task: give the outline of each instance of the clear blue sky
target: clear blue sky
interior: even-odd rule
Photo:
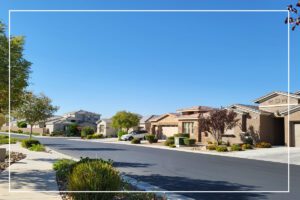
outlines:
[[[286,13],[12,13],[12,35],[26,35],[25,57],[33,63],[30,89],[37,93],[42,92],[53,99],[54,104],[60,106],[59,114],[74,110],[83,109],[100,113],[105,117],[109,117],[119,110],[127,110],[145,115],[172,112],[179,108],[198,105],[203,105],[219,107],[237,103],[251,104],[254,99],[274,90],[287,91],[287,29],[284,23]],[[237,1],[152,1],[62,1],[13,0],[4,2],[0,9],[0,18],[7,22],[7,9],[285,9],[289,1],[259,0]],[[295,56],[299,49],[300,29],[291,33],[291,91],[300,89],[297,67],[300,63]]]

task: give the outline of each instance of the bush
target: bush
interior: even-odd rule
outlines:
[[[76,164],[73,168],[68,178],[68,184],[67,189],[71,191],[116,191],[120,190],[121,186],[121,180],[118,171],[109,164],[96,160],[92,160],[94,161],[83,162]],[[115,195],[114,193],[70,193],[70,194],[74,200],[80,200],[93,199],[102,200],[113,199]]]
[[[260,142],[256,144],[256,147],[259,148],[270,148],[273,146],[269,143],[265,142]]]
[[[117,135],[118,135],[118,139],[121,140],[121,137],[124,135],[129,134],[125,131],[119,131]]]
[[[9,144],[9,140],[8,136],[6,137],[7,136],[0,138],[0,144]],[[19,140],[16,138],[11,138],[10,143],[11,144],[17,144],[15,143]]]
[[[172,148],[176,148],[176,145],[174,144],[170,144],[169,147]]]
[[[151,144],[152,143],[157,143],[157,137],[156,139],[155,135],[151,134],[148,134],[145,136],[147,141]]]
[[[79,136],[79,134],[78,125],[75,123],[73,123],[67,126],[67,133],[66,131],[67,135],[68,136]]]
[[[173,135],[172,137],[168,137],[164,144],[167,146],[174,145],[175,141]]]
[[[23,146],[21,147],[27,148],[27,149],[33,146],[33,145],[37,145],[41,143],[37,140],[31,139],[25,139],[23,140],[21,145]]]
[[[63,180],[67,180],[67,178],[69,175],[73,166],[76,162],[72,160],[68,159],[61,159],[57,161],[53,164],[53,168],[56,172],[57,177]]]
[[[210,141],[207,141],[207,145],[208,143],[209,145],[214,143]]]
[[[0,135],[0,139],[6,139],[10,137],[6,135]]]
[[[101,134],[92,134],[94,135],[89,135],[85,138],[90,139],[99,139],[103,138],[103,135]]]
[[[134,144],[140,144],[141,142],[142,141],[138,138],[135,138],[131,140],[131,143]]]
[[[195,145],[196,141],[195,139],[185,138],[184,140],[184,144],[188,146],[190,146]]]
[[[242,151],[242,147],[238,144],[233,144],[230,149],[232,151]]]
[[[23,133],[23,131],[21,130],[16,131],[19,133]]]
[[[179,134],[174,134],[174,137],[182,137],[189,138],[190,137],[189,134],[177,133]]]
[[[216,150],[216,145],[212,144],[211,144],[207,146],[206,145],[206,149],[212,151],[212,150]]]
[[[221,145],[216,147],[216,151],[221,152],[227,152],[228,151],[227,146]]]
[[[65,134],[65,132],[63,131],[53,131],[51,134],[51,136],[64,136]]]
[[[252,145],[248,144],[243,144],[242,147],[243,150],[250,149],[252,149]]]
[[[29,150],[34,151],[45,151],[45,147],[43,145],[39,144],[35,145],[37,144],[33,144],[29,149]]]
[[[18,122],[17,123],[17,127],[20,128],[27,128],[27,123],[24,121],[20,121]]]
[[[85,138],[89,135],[95,134],[94,133],[94,129],[92,127],[86,126],[87,127],[83,127],[81,131],[81,137],[84,138]]]

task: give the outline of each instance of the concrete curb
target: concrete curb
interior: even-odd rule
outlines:
[[[165,191],[163,192],[154,192],[157,196],[166,198],[168,200],[175,200],[173,199],[180,200],[193,200],[195,199],[191,198],[181,195],[174,193],[169,192],[156,186],[150,184],[146,182],[136,180],[136,179],[130,177],[123,174],[121,174],[121,176],[122,180],[130,184],[138,189],[142,191]],[[70,159],[77,161],[81,160],[56,151],[48,147],[46,147],[46,149],[49,153],[54,152],[55,154],[62,155],[62,157]],[[166,193],[167,192],[169,193]]]

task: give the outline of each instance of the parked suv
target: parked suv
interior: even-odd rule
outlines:
[[[146,134],[147,134],[147,131],[143,130],[138,130],[140,131],[133,131],[128,134],[121,136],[121,140],[127,141],[128,140],[130,141],[135,138],[142,139],[144,139]]]

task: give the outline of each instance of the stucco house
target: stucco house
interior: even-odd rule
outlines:
[[[140,130],[147,130],[145,131],[150,132],[151,123],[150,120],[154,118],[158,117],[158,115],[146,115],[148,116],[143,116],[140,120],[140,122],[138,128]]]
[[[240,125],[236,127],[232,130],[227,131],[224,136],[231,136],[231,142],[242,142],[244,133],[248,133],[260,141],[264,141],[269,142],[274,145],[288,145],[289,131],[290,129],[290,146],[300,146],[300,92],[288,94],[288,92],[274,91],[253,101],[258,105],[249,105],[235,104],[228,107],[229,110],[232,110],[237,113],[240,120]],[[290,110],[288,110],[288,97],[290,97]],[[288,113],[290,113],[290,122],[288,119]]]
[[[110,119],[102,119],[97,121],[97,134],[101,134],[105,137],[113,137],[117,136],[117,130],[115,129],[111,126],[112,120]]]
[[[92,127],[95,131],[97,129],[97,125],[96,123],[100,118],[101,115],[99,114],[83,110],[80,110],[76,111],[67,113],[62,116],[58,116],[52,117],[47,120],[45,124],[46,129],[49,134],[53,133],[55,131],[67,131],[68,125],[75,123],[77,124],[79,128],[86,126]]]

